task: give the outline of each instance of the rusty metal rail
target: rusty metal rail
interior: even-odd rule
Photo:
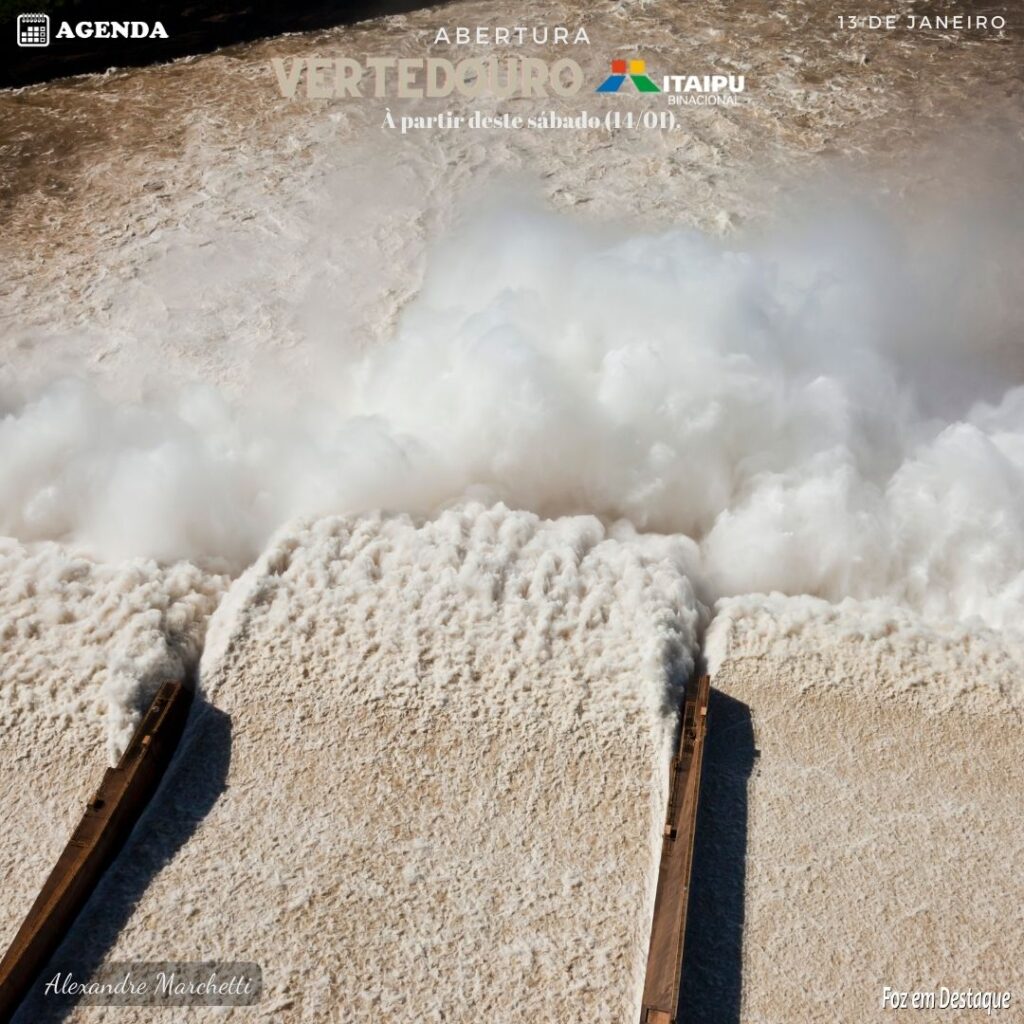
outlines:
[[[684,1019],[684,1011],[678,1006],[690,880],[710,686],[709,676],[703,675],[691,680],[685,692],[678,751],[672,762],[670,777],[670,793],[666,817],[640,1019],[641,1024],[676,1024]]]
[[[181,682],[162,685],[117,766],[107,770],[97,791],[0,964],[0,1024],[8,1022],[67,933],[105,869],[109,866],[154,792],[180,738],[192,698],[191,689]],[[690,879],[710,685],[708,675],[692,678],[685,691],[678,751],[671,764],[670,786],[640,1018],[641,1024],[676,1024],[683,1019],[678,1005]]]
[[[0,964],[0,1023],[10,1021],[32,984],[67,933],[105,869],[109,866],[151,797],[181,737],[193,693],[185,683],[164,683],[154,698],[117,766],[106,771],[99,787]]]

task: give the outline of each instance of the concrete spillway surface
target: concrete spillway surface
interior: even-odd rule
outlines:
[[[699,614],[685,573],[689,544],[657,537],[611,536],[592,518],[546,521],[499,508],[454,510],[419,528],[406,518],[330,518],[280,536],[235,587],[215,616],[203,662],[201,686],[218,710],[199,709],[158,812],[157,835],[130,843],[64,950],[65,961],[210,958],[261,963],[266,988],[259,1012],[284,1012],[293,1020],[480,1020],[631,1020],[639,1010],[657,871],[676,706],[691,664]],[[47,1007],[30,1001],[20,1019],[38,1020]],[[95,1020],[101,1011],[79,1006],[71,1019]],[[141,1009],[119,1011],[123,1020],[148,1019]],[[241,1008],[231,1019],[251,1019],[256,1010]]]
[[[588,112],[624,111],[642,97],[594,94],[611,57],[632,46],[658,75],[736,70],[748,78],[741,106],[678,108],[681,131],[382,131],[388,96],[341,103],[280,96],[270,59],[422,56],[441,24],[495,26],[510,20],[489,0],[466,0],[450,18],[442,9],[0,96],[5,313],[0,339],[0,534],[77,543],[112,564],[61,573],[29,552],[0,597],[0,777],[10,827],[0,837],[0,924],[12,934],[89,795],[87,763],[121,738],[136,679],[197,646],[211,601],[200,573],[168,593],[136,555],[242,572],[290,518],[388,507],[426,516],[482,486],[511,505],[555,516],[570,508],[694,538],[702,594],[769,592],[878,599],[859,626],[819,601],[806,621],[781,613],[720,620],[729,640],[716,680],[733,702],[712,707],[707,773],[714,893],[690,919],[718,924],[686,947],[700,956],[690,990],[705,1019],[878,1022],[884,985],[1020,985],[1019,707],[1024,423],[1020,274],[1020,25],[1004,33],[847,30],[840,0],[632,5],[626,20],[617,0],[518,5],[516,24],[587,24],[592,45],[570,48],[586,74]],[[197,709],[172,789],[151,818],[153,841],[128,849],[69,944],[80,959],[253,957],[266,967],[265,1013],[285,1019],[436,1019],[450,1005],[489,1008],[501,992],[522,1019],[634,1020],[651,864],[643,849],[665,781],[652,768],[666,729],[659,701],[672,687],[670,635],[684,645],[692,614],[676,544],[623,537],[598,550],[526,521],[533,548],[466,540],[448,517],[454,540],[399,526],[317,526],[282,537],[218,612],[202,675],[213,708]],[[503,207],[491,189],[510,171],[533,183],[543,214]],[[452,111],[497,113],[505,101],[451,97]],[[432,48],[451,58],[491,56],[492,44]],[[584,95],[527,106],[577,116]],[[427,99],[402,104],[411,116],[438,112]],[[551,47],[527,43],[517,54],[547,59]]]
[[[898,1011],[897,1005],[881,1003],[886,992],[935,994],[935,1015],[943,1020],[1015,1019],[1024,982],[1024,930],[1010,924],[1024,904],[1024,830],[1019,807],[1024,784],[1019,735],[1024,673],[1020,650],[1001,633],[984,630],[934,631],[915,616],[880,604],[847,602],[835,607],[813,599],[775,597],[732,600],[721,606],[709,639],[718,694],[711,703],[712,730],[705,756],[704,809],[699,821],[685,997],[741,1021],[877,1022]],[[950,992],[1011,992],[1011,1011],[987,1016],[984,1009],[941,1005],[943,986]]]
[[[0,832],[0,947],[7,948],[68,838],[107,765],[127,742],[141,706],[162,681],[177,677],[198,655],[206,620],[218,601],[220,582],[187,565],[162,569],[144,559],[115,566],[96,564],[50,543],[30,549],[9,541],[0,541],[0,792],[6,825]]]

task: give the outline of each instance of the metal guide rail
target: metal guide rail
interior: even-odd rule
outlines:
[[[683,1019],[679,999],[686,919],[710,686],[709,675],[692,678],[685,691],[678,751],[672,762],[670,774],[670,793],[666,817],[640,1019],[641,1024],[675,1024]]]
[[[156,788],[183,732],[193,691],[182,682],[162,684],[116,767],[107,770],[96,792],[0,964],[0,1023],[10,1021],[32,984],[67,933],[106,868],[110,865]]]

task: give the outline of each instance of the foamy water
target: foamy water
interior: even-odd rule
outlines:
[[[1,767],[23,799],[0,849],[17,880],[4,926],[13,932],[73,824],[45,809],[73,807],[103,731],[116,757],[151,686],[195,663],[210,705],[199,703],[163,816],[190,837],[152,879],[150,838],[140,829],[71,939],[94,951],[125,891],[143,893],[108,957],[223,955],[279,964],[264,996],[270,1011],[312,1019],[342,999],[372,1015],[506,1015],[636,1020],[679,683],[702,647],[722,692],[752,709],[760,767],[749,782],[717,770],[721,865],[741,878],[715,890],[709,919],[738,925],[746,1012],[872,1016],[879,983],[927,978],[1011,986],[1018,956],[1006,880],[1019,853],[1017,717],[1024,698],[1024,301],[1021,296],[1020,38],[842,32],[840,0],[721,5],[523,0],[517,23],[587,23],[594,46],[572,55],[596,84],[614,57],[645,55],[654,70],[744,74],[749,104],[687,111],[683,133],[386,133],[382,100],[287,103],[275,92],[270,56],[452,56],[429,42],[438,23],[507,24],[491,0],[466,3],[318,34],[265,41],[193,61],[0,95],[0,536],[0,627],[14,657],[0,671]],[[733,950],[719,940],[693,944],[710,1018],[728,995]],[[643,97],[588,94],[552,110],[642,109]],[[229,783],[200,821],[194,805],[220,763]],[[826,966],[805,957],[808,934],[831,950]],[[497,951],[467,975],[466,946]],[[721,742],[746,757],[727,712]],[[432,115],[448,104],[410,101],[401,112]],[[487,114],[526,106],[480,101]]]
[[[30,546],[53,541],[111,564],[141,557],[237,575],[255,560],[275,531],[295,518],[387,508],[426,517],[469,497],[551,516],[580,513],[693,540],[690,573],[700,602],[772,589],[826,600],[871,599],[881,621],[909,613],[967,630],[1012,628],[1024,603],[1024,438],[1019,162],[1007,124],[1016,123],[1017,42],[1010,36],[956,45],[922,32],[882,47],[841,36],[829,5],[718,8],[601,4],[560,8],[559,19],[587,24],[594,45],[573,50],[589,82],[602,80],[609,56],[639,47],[666,74],[680,62],[747,75],[749,103],[737,109],[688,111],[684,133],[388,133],[380,127],[385,102],[286,102],[276,93],[270,56],[423,55],[442,16],[428,11],[313,35],[275,39],[185,63],[52,84],[0,97],[3,297],[0,353],[0,531]],[[545,104],[563,115],[637,100],[588,95]],[[501,23],[492,4],[460,4],[460,20]],[[516,17],[548,22],[552,10],[525,3]],[[438,103],[409,101],[408,113],[436,114]]]
[[[255,558],[274,528],[294,517],[385,508],[425,515],[471,494],[549,515],[591,513],[648,531],[684,534],[700,544],[699,582],[704,599],[756,591],[813,594],[827,599],[885,597],[934,618],[978,619],[996,628],[1020,621],[1024,598],[1024,316],[1014,284],[1016,217],[982,227],[948,218],[939,228],[902,223],[895,207],[826,208],[817,224],[727,241],[686,230],[647,232],[593,224],[505,200],[471,211],[429,250],[424,283],[384,343],[359,355],[341,334],[309,369],[309,393],[243,400],[200,385],[150,395],[144,403],[109,400],[86,382],[66,380],[9,403],[0,427],[0,531],[28,541],[62,539],[104,558],[189,559],[238,571]]]

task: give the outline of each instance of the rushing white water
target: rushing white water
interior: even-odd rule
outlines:
[[[309,374],[309,393],[268,402],[229,400],[210,387],[187,388],[137,404],[108,401],[84,383],[66,380],[7,404],[0,426],[0,530],[24,540],[61,539],[105,557],[189,558],[238,570],[253,559],[275,527],[294,516],[388,508],[425,514],[471,493],[547,514],[590,512],[646,530],[687,534],[701,545],[703,598],[771,589],[829,598],[886,596],[932,617],[979,618],[997,628],[1020,619],[1024,598],[1024,316],[1014,288],[1013,218],[912,228],[867,207],[776,236],[724,241],[684,231],[649,234],[591,225],[509,201],[475,210],[430,253],[425,282],[386,343],[357,357],[342,339]]]
[[[313,1013],[351,934],[413,941],[362,964],[347,956],[342,989],[378,1015],[409,1008],[408,970],[393,981],[378,965],[416,960],[429,999],[479,1008],[529,980],[525,997],[635,1020],[658,846],[668,758],[652,759],[699,644],[722,692],[752,707],[765,777],[750,789],[742,999],[770,1016],[786,994],[877,992],[862,960],[865,935],[890,975],[985,978],[970,950],[997,964],[1020,962],[1011,940],[991,954],[1020,835],[1013,816],[1024,635],[1012,632],[1024,605],[1024,362],[1022,346],[1019,41],[836,30],[842,4],[673,5],[590,0],[555,12],[592,28],[593,46],[572,52],[596,85],[613,55],[644,52],[658,73],[725,68],[748,76],[750,102],[735,110],[689,109],[679,132],[390,133],[380,128],[387,97],[350,103],[282,101],[266,68],[270,56],[421,56],[446,10],[245,46],[206,58],[0,97],[0,256],[0,533],[17,536],[0,561],[0,636],[12,650],[3,680],[4,771],[27,769],[29,800],[0,846],[0,871],[23,884],[9,902],[12,928],[26,909],[65,832],[38,818],[38,805],[73,807],[101,724],[116,756],[153,685],[203,654],[198,677],[212,702],[236,721],[226,791],[146,892],[109,956],[190,951],[224,926],[216,895],[238,889],[238,822],[252,822],[253,899],[231,911],[235,953],[281,964],[264,995],[271,1010]],[[459,954],[493,878],[517,923],[537,914],[526,943],[493,943],[498,981],[468,993]],[[357,812],[392,786],[374,752],[396,750],[415,770],[395,782],[399,814],[371,814],[361,855]],[[577,826],[611,844],[581,875],[554,858]],[[471,200],[510,174],[539,184],[541,203]],[[978,924],[929,908],[953,866]],[[826,976],[785,943],[810,928],[835,948]],[[555,111],[645,109],[643,96],[599,97],[588,91]],[[842,167],[851,179],[812,197],[793,188]],[[458,7],[464,25],[505,18],[484,0]],[[908,861],[892,845],[909,823],[927,822]],[[524,25],[552,19],[552,7],[528,2],[515,15]],[[944,725],[898,716],[911,707],[953,711]],[[725,802],[730,852],[744,803]],[[381,507],[432,516],[328,516]],[[396,732],[371,725],[397,699]],[[377,928],[390,907],[401,910],[401,929]],[[733,982],[710,970],[713,1003]],[[204,772],[201,742],[180,767]],[[437,114],[426,99],[402,111]],[[468,932],[450,914],[468,908]]]

